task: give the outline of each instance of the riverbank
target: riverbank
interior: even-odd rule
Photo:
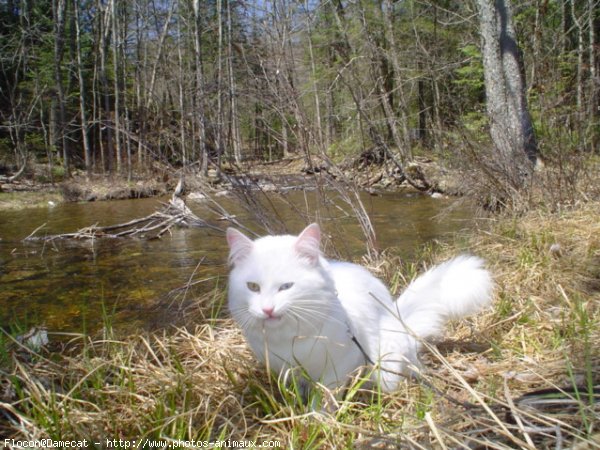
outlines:
[[[222,193],[231,191],[241,184],[265,191],[283,191],[293,188],[311,188],[332,180],[353,183],[359,188],[374,193],[403,189],[412,191],[417,190],[399,176],[389,162],[369,159],[365,154],[355,160],[345,161],[335,168],[316,156],[309,162],[303,157],[288,158],[270,162],[244,162],[240,168],[225,164],[220,178],[212,168],[205,178],[196,173],[185,174],[186,192],[197,192]],[[27,179],[12,183],[0,184],[0,210],[18,209],[49,206],[62,202],[80,202],[144,198],[169,194],[174,190],[181,175],[172,169],[162,167],[154,173],[130,180],[125,177],[96,175],[87,177],[79,173],[64,181],[55,183],[37,183]],[[410,166],[411,170],[425,177],[431,186],[428,192],[445,192],[453,195],[460,193],[459,183],[460,175],[454,175],[432,159],[420,158]]]
[[[50,188],[45,191],[27,191],[5,192],[0,192],[0,211],[7,210],[18,210],[28,208],[51,207],[64,201],[64,198],[57,188]]]
[[[17,210],[32,207],[52,207],[59,203],[66,202],[82,202],[144,198],[168,194],[170,184],[157,179],[130,181],[124,178],[116,177],[107,177],[97,176],[89,179],[82,177],[75,177],[61,183],[49,184],[24,183],[0,185],[0,210]]]
[[[578,449],[594,448],[592,442],[598,440],[599,398],[590,388],[598,385],[600,322],[600,202],[587,202],[556,212],[539,209],[517,217],[493,217],[485,228],[456,238],[455,242],[426,248],[416,265],[399,261],[391,249],[381,261],[373,261],[373,267],[397,292],[426,267],[459,253],[471,252],[485,257],[497,283],[493,308],[464,323],[452,325],[444,342],[425,351],[426,371],[423,381],[407,380],[395,394],[372,392],[356,383],[334,413],[316,412],[294,389],[279,391],[277,380],[270,379],[254,360],[237,327],[219,314],[226,296],[222,288],[198,300],[198,319],[187,327],[159,333],[130,336],[116,336],[108,323],[102,336],[76,338],[60,352],[30,351],[4,337],[2,353],[7,372],[0,389],[1,431],[4,436],[19,439],[85,439],[98,442],[115,438],[138,442],[142,439],[160,440],[166,444],[182,440],[250,440],[279,442],[282,448],[378,448],[455,447],[463,445],[486,445],[492,448],[564,448],[577,441]]]

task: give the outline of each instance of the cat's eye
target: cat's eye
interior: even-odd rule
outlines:
[[[260,292],[260,286],[258,283],[252,282],[247,282],[247,286],[250,291],[258,293]]]
[[[279,287],[279,291],[282,291],[290,289],[294,284],[293,282],[288,282],[283,284]]]

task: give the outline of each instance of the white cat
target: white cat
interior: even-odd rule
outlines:
[[[276,372],[297,367],[312,379],[332,389],[343,386],[360,367],[373,366],[373,379],[385,391],[394,390],[403,376],[409,375],[417,366],[421,340],[441,335],[446,321],[476,312],[490,303],[492,287],[491,275],[484,269],[482,260],[472,256],[460,256],[433,268],[412,282],[395,302],[384,284],[360,265],[324,259],[320,250],[321,233],[318,224],[311,224],[298,236],[266,236],[253,241],[232,227],[227,230],[227,240],[230,248],[229,263],[233,266],[230,273],[228,298],[230,312],[241,327],[248,342],[259,360]]]

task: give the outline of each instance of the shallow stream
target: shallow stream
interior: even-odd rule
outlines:
[[[191,296],[225,285],[227,248],[223,234],[206,229],[175,229],[158,240],[124,239],[98,239],[94,241],[23,242],[24,238],[45,223],[36,235],[72,232],[92,224],[105,225],[120,223],[150,214],[161,207],[161,198],[90,203],[67,203],[52,207],[0,212],[0,327],[26,329],[32,326],[45,326],[52,331],[67,331],[98,330],[109,317],[112,324],[137,327],[169,325],[174,318],[168,312],[184,300],[182,290],[174,291],[192,280],[201,281],[186,295]],[[388,193],[381,196],[363,196],[363,202],[375,228],[379,248],[396,247],[401,256],[410,259],[426,243],[434,239],[446,239],[451,234],[472,224],[472,211],[466,207],[449,208],[454,200],[432,198],[423,195],[402,193]],[[296,191],[286,194],[287,204],[274,196],[266,201],[290,233],[298,233],[307,222],[301,214],[308,212],[313,218],[316,210],[326,233],[332,237],[332,244],[344,258],[356,259],[365,253],[365,240],[350,207],[338,198],[326,204],[317,201],[315,193]],[[241,207],[239,201],[224,197],[218,201],[242,223],[261,232],[251,213]],[[197,215],[224,229],[227,225],[201,202],[187,203]]]

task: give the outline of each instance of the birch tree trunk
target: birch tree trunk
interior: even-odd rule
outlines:
[[[528,176],[532,173],[538,154],[537,144],[531,118],[528,110],[525,93],[525,84],[520,62],[520,56],[512,21],[511,6],[509,0],[478,0],[486,95],[486,104],[490,125],[490,132],[495,148],[495,159],[508,182],[516,189],[523,186]]]

